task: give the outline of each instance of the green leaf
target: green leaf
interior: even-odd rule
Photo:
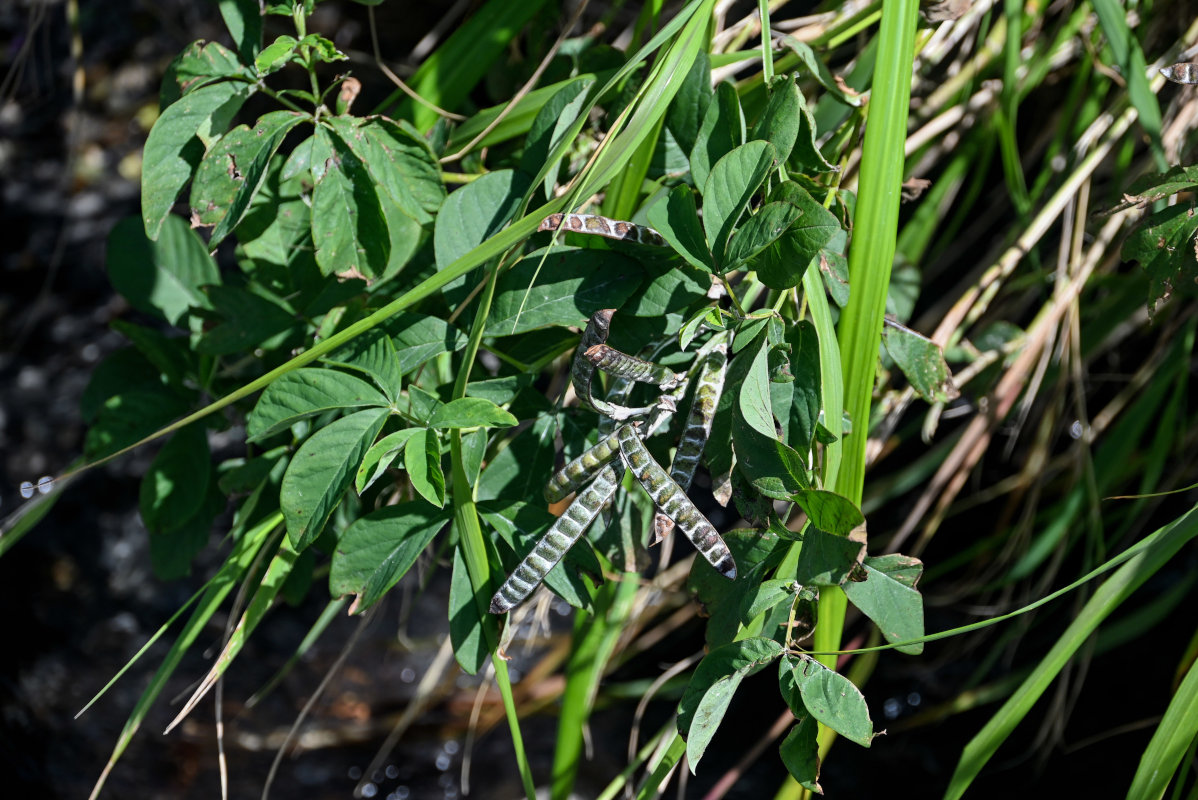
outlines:
[[[817,141],[819,137],[814,117],[808,107],[802,92],[796,92],[798,103],[798,111],[797,120],[799,128],[789,160],[799,171],[807,174],[837,171],[839,168],[827,161],[818,147]]]
[[[491,312],[487,320],[486,335],[511,335],[554,325],[583,327],[591,315],[600,309],[618,307],[634,294],[642,281],[641,271],[636,261],[611,251],[556,247],[535,251],[517,263],[498,280]]]
[[[791,347],[790,363],[795,380],[792,384],[792,394],[788,417],[787,440],[800,454],[807,454],[811,448],[821,409],[821,378],[818,335],[814,324],[806,319],[788,327],[785,336],[787,342]]]
[[[464,397],[453,400],[437,409],[429,420],[429,426],[433,428],[511,427],[517,425],[519,421],[508,412],[501,409],[489,400],[471,397]]]
[[[848,276],[848,261],[844,254],[847,244],[847,236],[842,229],[834,235],[828,246],[819,253],[818,268],[828,291],[831,295],[837,306],[843,309],[848,303],[850,292]]]
[[[286,521],[289,540],[297,551],[302,551],[320,535],[328,519],[351,484],[363,457],[389,415],[388,409],[368,409],[346,416],[318,431],[303,444],[293,458],[284,476],[280,491],[280,504]]]
[[[737,359],[748,359],[752,353],[752,363],[737,392],[737,406],[732,417],[732,439],[736,454],[738,468],[758,490],[775,499],[782,499],[802,489],[806,482],[806,468],[800,455],[779,439],[775,426],[770,397],[770,385],[768,369],[768,344],[763,338],[755,354],[747,350],[738,355]]]
[[[309,33],[298,43],[302,47],[309,48],[311,62],[320,63],[329,63],[348,60],[348,56],[340,51],[331,40],[319,34]]]
[[[151,363],[158,373],[158,380],[174,388],[184,389],[185,378],[192,376],[196,369],[196,360],[186,346],[186,340],[180,337],[171,338],[152,328],[118,319],[111,323],[112,329],[131,341],[138,351]]]
[[[554,470],[556,423],[553,414],[543,414],[536,419],[533,424],[514,437],[509,445],[492,458],[483,471],[475,491],[478,501],[501,499],[525,500],[531,497],[539,497],[545,482]]]
[[[776,160],[773,146],[766,142],[752,141],[733,150],[721,158],[713,167],[703,189],[703,221],[706,238],[718,267],[722,270],[725,265],[725,248],[734,227]]]
[[[160,99],[164,109],[188,93],[215,81],[243,75],[245,71],[236,54],[220,43],[199,40],[192,43],[173,60],[164,74]]]
[[[334,598],[349,594],[357,596],[350,609],[351,613],[361,613],[370,608],[406,574],[448,519],[446,513],[421,501],[413,501],[385,507],[358,519],[346,529],[339,540],[332,556],[329,578],[329,591]]]
[[[807,67],[807,75],[814,78],[829,94],[839,102],[852,107],[859,107],[863,104],[861,97],[855,93],[846,92],[843,82],[838,82],[836,77],[817,56],[810,45],[784,33],[779,38],[775,32],[775,41],[779,40],[797,56],[802,64]]]
[[[498,641],[498,618],[494,615],[480,612],[489,604],[490,597],[483,598],[475,596],[461,548],[457,546],[454,550],[449,602],[449,619],[450,637],[456,659],[463,670],[470,674],[475,674],[483,667],[490,655],[487,640]]]
[[[792,224],[802,216],[803,210],[787,202],[771,202],[764,205],[737,230],[729,242],[725,262],[725,269],[734,269],[740,267],[762,251],[773,244],[788,231]]]
[[[683,153],[688,155],[694,149],[704,117],[713,100],[711,81],[710,59],[705,51],[699,50],[684,82],[669,105],[665,119],[664,132],[672,138]]]
[[[404,452],[405,469],[413,486],[420,495],[439,508],[443,508],[445,501],[445,480],[441,465],[441,445],[436,432],[429,427],[409,438],[405,443]]]
[[[156,121],[147,138],[142,161],[142,217],[148,239],[156,240],[175,201],[205,154],[205,143],[220,135],[254,89],[247,83],[226,81],[197,89],[166,108]]]
[[[738,567],[737,579],[730,581],[719,573],[705,560],[696,559],[687,587],[696,597],[705,613],[710,614],[705,638],[707,647],[714,649],[733,640],[739,632],[740,616],[748,595],[753,594],[762,582],[767,571],[777,566],[787,545],[775,533],[760,530],[742,529],[723,533],[722,537],[729,548]]]
[[[280,35],[271,44],[267,46],[256,56],[254,63],[259,76],[265,76],[282,68],[294,58],[298,41],[295,37],[288,35]]]
[[[1137,205],[1144,205],[1198,187],[1198,166],[1189,166],[1179,165],[1171,168],[1163,173],[1151,173],[1137,178],[1123,194],[1124,200],[1115,209],[1120,210]]]
[[[790,498],[798,503],[816,528],[841,536],[847,535],[864,522],[864,516],[858,507],[845,497],[831,491],[818,489],[805,489]]]
[[[920,638],[924,635],[924,619],[922,597],[914,587],[922,570],[922,564],[919,559],[893,554],[875,558],[865,558],[863,563],[867,576],[867,580],[846,582],[842,587],[850,601],[877,625],[888,642],[897,642]],[[896,648],[901,652],[915,655],[923,652],[923,642]]]
[[[403,451],[408,440],[417,434],[423,432],[423,428],[414,427],[399,430],[385,436],[369,448],[355,477],[355,489],[360,494],[372,485],[390,467]]]
[[[713,165],[729,152],[744,142],[744,121],[736,88],[725,80],[715,87],[714,101],[707,106],[690,156],[691,174],[696,186],[701,187],[705,185]]]
[[[647,217],[651,226],[656,229],[677,253],[695,267],[710,272],[714,270],[714,263],[707,245],[692,190],[683,183],[672,189],[664,201],[658,202],[649,207]]]
[[[226,26],[243,60],[247,63],[252,62],[261,45],[263,27],[262,12],[259,3],[254,0],[218,0],[219,9]]]
[[[794,678],[798,686],[805,706],[814,718],[846,738],[868,748],[875,734],[864,697],[851,681],[810,658],[801,658],[793,667]]]
[[[770,194],[770,204],[783,203],[796,209],[799,213],[784,232],[756,254],[748,267],[757,271],[758,277],[766,286],[784,291],[798,285],[812,262],[838,233],[844,234],[837,218],[798,184],[792,181],[785,181]]]
[[[794,576],[797,581],[803,585],[836,586],[845,584],[865,553],[865,546],[860,542],[826,532],[809,526],[805,532]]]
[[[402,213],[423,226],[430,225],[446,197],[438,163],[427,142],[406,122],[397,123],[381,117],[360,118],[339,116],[325,119],[355,153],[373,179]]]
[[[402,373],[392,339],[382,329],[375,329],[354,339],[345,346],[322,360],[327,363],[345,367],[365,373],[386,395],[388,400],[393,403],[398,399],[402,384]]]
[[[364,165],[342,140],[323,126],[318,126],[312,155],[314,176],[318,179],[312,194],[312,236],[316,252],[316,260],[323,274],[371,278],[381,275],[387,267],[390,253],[390,240],[386,221],[371,177]]]
[[[1187,297],[1195,292],[1195,280],[1198,276],[1198,264],[1195,253],[1195,233],[1198,229],[1198,216],[1187,204],[1181,203],[1149,215],[1128,238],[1122,249],[1122,259],[1138,261],[1147,274],[1149,281],[1148,306],[1150,318],[1161,304],[1172,296],[1175,291]]]
[[[92,425],[106,400],[123,392],[136,391],[156,392],[162,390],[160,371],[154,366],[135,347],[125,347],[112,352],[94,368],[80,399],[80,414],[84,422]]]
[[[824,794],[818,782],[820,764],[818,756],[818,745],[817,741],[818,723],[811,715],[804,715],[790,730],[786,738],[779,747],[779,754],[790,775],[802,786],[817,794]]]
[[[161,531],[150,531],[149,538],[151,564],[155,577],[164,581],[182,578],[190,574],[193,560],[207,546],[216,517],[226,509],[226,497],[212,480],[208,480],[204,500],[195,513],[175,527]]]
[[[270,162],[287,134],[298,124],[305,120],[305,115],[290,111],[275,111],[260,117],[252,129],[244,125],[238,126],[224,135],[206,154],[196,171],[190,198],[193,219],[204,225],[213,225],[208,247],[213,250],[240,223],[265,179]]]
[[[272,300],[245,289],[233,286],[211,285],[205,289],[209,307],[214,310],[203,316],[218,317],[222,320],[212,328],[204,331],[193,348],[198,352],[213,355],[225,355],[240,352],[265,343],[273,337],[287,332],[296,327],[299,321],[293,313]]]
[[[771,663],[783,653],[783,646],[771,639],[752,637],[733,642],[713,650],[700,662],[681,700],[678,711],[678,729],[687,741],[687,754],[692,774],[696,768],[724,716],[741,681]]]
[[[392,337],[399,368],[403,374],[412,374],[420,366],[435,356],[448,352],[455,352],[466,345],[467,337],[457,328],[438,317],[428,316],[412,312],[402,312],[386,324],[385,329]]]
[[[959,392],[954,384],[941,347],[930,339],[893,321],[888,321],[882,332],[882,339],[887,351],[910,382],[913,389],[928,402],[948,402],[959,396]]]
[[[189,410],[188,403],[177,394],[163,387],[157,387],[153,390],[137,388],[127,390],[106,399],[98,413],[96,420],[88,430],[83,453],[91,460],[102,458],[138,441],[172,422]]]
[[[518,210],[530,178],[522,172],[506,169],[487,173],[450,194],[437,217],[433,239],[436,262],[440,271],[458,260],[502,229]],[[481,271],[477,269],[447,283],[441,289],[449,301],[455,303],[464,299],[467,293],[480,279]]]
[[[740,619],[742,624],[746,626],[750,625],[753,619],[769,610],[794,597],[794,580],[771,579],[763,582],[757,586],[743,598],[741,605]]]
[[[155,457],[141,483],[139,504],[142,518],[150,533],[159,533],[179,528],[198,512],[206,497],[212,470],[206,430],[202,423],[194,423],[181,429],[172,436]]]
[[[802,110],[804,101],[792,75],[777,76],[769,87],[769,99],[764,113],[753,132],[751,139],[768,141],[773,145],[780,163],[785,163],[793,150],[800,131]]]
[[[237,229],[237,258],[240,263],[253,265],[254,273],[260,275],[270,268],[277,268],[282,275],[316,274],[310,239],[311,216],[305,183],[296,178],[284,179],[282,171],[272,166]],[[277,166],[278,158],[272,163]],[[310,185],[310,175],[306,179]]]
[[[594,76],[583,76],[566,83],[540,108],[529,130],[520,164],[521,171],[534,176],[544,169],[545,175],[543,180],[546,197],[554,197],[561,157],[550,163],[546,163],[554,149],[558,146],[586,105],[595,81]]]
[[[255,442],[285,430],[301,420],[335,409],[350,409],[388,406],[389,400],[372,385],[356,377],[332,369],[302,368],[285,374],[268,386],[247,418],[247,442]]]
[[[143,227],[134,216],[123,219],[115,225],[109,235],[106,259],[109,277],[114,287],[139,311],[161,317],[174,325],[193,307],[203,308],[210,306],[201,286],[220,283],[219,270],[200,237],[181,218],[169,216],[164,220],[156,243],[147,238]]]

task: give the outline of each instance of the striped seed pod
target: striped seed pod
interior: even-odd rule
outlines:
[[[592,382],[595,367],[584,355],[592,347],[606,341],[615,309],[601,309],[592,315],[583,333],[572,364],[572,379],[576,393],[582,403],[602,414],[606,414],[613,407],[592,395]]]
[[[494,614],[504,614],[526,599],[587,529],[605,502],[613,496],[620,483],[620,471],[609,463],[558,518],[492,598],[489,611]]]
[[[727,371],[727,344],[721,341],[714,348],[704,363],[699,375],[695,394],[682,435],[670,468],[670,478],[684,491],[689,488],[704,451],[721,395]],[[657,513],[654,519],[655,544],[669,534],[673,527],[672,521],[665,514]]]
[[[616,240],[629,241],[652,246],[665,246],[666,242],[657,231],[649,227],[596,215],[555,213],[548,216],[538,225],[538,231],[567,230],[580,233],[597,235]]]
[[[544,490],[545,499],[550,503],[558,502],[567,496],[578,487],[586,483],[607,464],[618,458],[619,447],[617,434],[613,432],[599,440],[597,444],[590,448],[553,475]]]
[[[617,431],[622,456],[635,477],[662,512],[672,520],[716,570],[726,577],[732,579],[736,578],[736,568],[734,560],[725,543],[716,530],[660,465],[654,460],[638,437],[635,429],[631,426],[623,426]]]
[[[664,390],[676,388],[685,378],[685,374],[675,373],[667,368],[622,352],[602,343],[591,346],[584,354],[589,361],[599,369],[610,375],[634,381],[653,384]]]

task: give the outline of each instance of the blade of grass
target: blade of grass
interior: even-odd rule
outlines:
[[[245,533],[235,546],[233,551],[210,583],[206,592],[130,714],[109,758],[89,797],[93,800],[98,797],[109,774],[126,749],[153,704],[184,655],[215,613],[225,598],[254,562],[272,530],[279,529],[283,521],[281,511],[276,513]]]
[[[871,400],[886,300],[897,237],[898,209],[903,178],[906,131],[918,4],[912,0],[901,0],[883,4],[876,63],[864,139],[854,232],[849,251],[850,297],[841,317],[838,338],[844,381],[844,405],[854,428],[842,450],[842,460],[832,489],[859,506],[862,498]],[[815,650],[838,649],[848,602],[841,590],[821,591],[818,607],[819,624],[814,633]],[[827,752],[836,734],[821,724],[819,738],[821,755]]]
[[[410,81],[411,88],[422,97],[441,108],[453,109],[466,99],[472,89],[494,66],[495,62],[525,26],[545,4],[547,0],[531,0],[514,4],[506,0],[491,0],[464,23],[422,63]],[[406,99],[400,104],[398,114],[411,119],[418,129],[425,131],[437,121],[436,111]],[[398,99],[398,90],[381,105],[385,108]]]
[[[636,795],[636,800],[650,800],[660,795],[660,789],[672,771],[676,767],[686,750],[686,742],[682,739],[681,735],[675,734],[674,738],[658,762],[653,766],[653,770],[640,786]]]
[[[1070,625],[1021,686],[977,735],[966,745],[944,798],[960,798],[977,775],[1032,707],[1056,676],[1102,622],[1148,579],[1162,568],[1185,544],[1198,535],[1198,505],[1180,518],[1154,533],[1143,542],[1143,547],[1098,588]]]
[[[461,430],[455,428],[450,436],[452,478],[451,493],[454,511],[454,521],[480,619],[492,621],[487,604],[497,586],[492,570],[474,498],[474,492],[465,467]],[[525,749],[506,661],[498,651],[497,625],[483,624],[482,629],[491,658],[512,736],[517,765],[528,800],[536,800],[536,789]],[[474,319],[470,338],[462,357],[462,367],[458,372],[453,392],[453,399],[465,397],[468,380],[486,325],[499,273],[498,266],[492,271],[480,298],[478,311]]]
[[[1125,5],[1114,0],[1092,0],[1092,5],[1109,44],[1116,63],[1127,82],[1128,97],[1138,114],[1140,123],[1149,137],[1152,154],[1158,168],[1163,171],[1168,168],[1161,141],[1162,118],[1157,98],[1150,85],[1144,53],[1137,38],[1127,25]]]

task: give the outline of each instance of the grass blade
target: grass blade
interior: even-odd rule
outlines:
[[[1112,613],[1142,584],[1165,565],[1185,544],[1198,535],[1198,506],[1174,522],[1150,535],[1151,542],[1100,586],[1046,656],[1039,663],[1030,675],[988,723],[966,746],[945,794],[945,798],[960,798],[980,771],[1028,712],[1056,676],[1100,624]]]

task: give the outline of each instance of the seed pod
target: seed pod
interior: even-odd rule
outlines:
[[[597,235],[616,240],[629,241],[651,246],[665,246],[665,240],[657,231],[649,227],[596,215],[556,213],[548,216],[538,225],[538,231],[552,231],[563,229],[579,233]]]
[[[663,513],[672,520],[716,570],[732,580],[736,577],[736,568],[732,555],[714,527],[695,506],[661,466],[657,464],[638,437],[635,429],[631,426],[623,426],[617,431],[622,456],[635,477]]]
[[[585,357],[585,353],[593,346],[606,341],[615,309],[601,309],[592,315],[583,333],[572,364],[572,379],[576,393],[582,403],[602,414],[607,414],[607,410],[612,407],[592,395],[592,381],[594,374],[594,365]]]
[[[720,399],[727,370],[727,344],[719,342],[705,361],[699,375],[695,394],[687,420],[670,468],[670,478],[684,491],[689,488],[709,437],[716,410]],[[654,520],[655,543],[659,542],[673,529],[673,523],[665,515],[658,513]]]
[[[622,352],[604,344],[597,344],[590,347],[584,354],[588,360],[598,368],[610,375],[639,382],[655,384],[664,390],[676,388],[685,378],[685,374],[675,373],[667,368]]]
[[[492,598],[489,611],[494,614],[504,614],[526,599],[587,529],[603,504],[613,496],[620,483],[620,471],[609,463],[558,518]]]
[[[544,490],[545,499],[551,504],[563,499],[578,487],[586,483],[603,467],[619,456],[618,436],[614,432],[602,438],[599,442],[554,474]]]

